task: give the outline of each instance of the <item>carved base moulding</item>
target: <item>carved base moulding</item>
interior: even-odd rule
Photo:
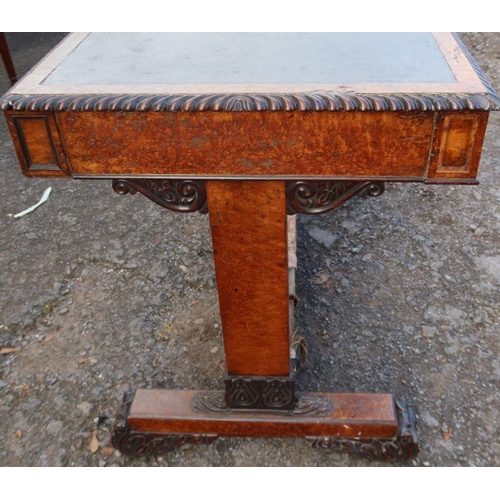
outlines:
[[[224,391],[183,391],[152,389],[139,389],[133,394],[129,393],[125,395],[122,411],[114,430],[113,445],[125,454],[135,456],[157,455],[171,451],[185,444],[208,444],[220,437],[279,438],[304,438],[315,448],[345,451],[367,458],[390,462],[405,461],[415,456],[419,450],[413,414],[404,400],[395,400],[392,395],[386,394],[297,393],[294,407],[287,410],[242,410],[229,407],[226,402]]]
[[[319,448],[347,452],[371,460],[378,460],[386,462],[392,462],[407,461],[415,457],[419,452],[418,439],[416,431],[414,415],[412,411],[407,405],[405,399],[396,399],[396,408],[399,424],[398,433],[393,439],[372,439],[368,438],[356,439],[352,439],[330,436],[310,436],[306,437],[306,441],[314,448]]]

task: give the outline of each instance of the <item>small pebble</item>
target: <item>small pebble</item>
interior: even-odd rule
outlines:
[[[76,406],[78,409],[82,411],[85,416],[89,416],[93,408],[93,405],[90,403],[86,401],[85,401]]]

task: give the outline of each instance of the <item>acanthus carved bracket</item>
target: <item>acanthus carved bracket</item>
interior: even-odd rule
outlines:
[[[322,214],[339,207],[355,195],[364,195],[372,197],[379,196],[385,191],[384,182],[365,181],[295,180],[286,182],[287,213],[291,215],[298,213],[307,214]],[[114,191],[121,195],[141,193],[154,202],[163,207],[174,211],[188,213],[197,211],[208,213],[207,195],[204,180],[151,179],[145,178],[138,179],[114,179],[112,185]]]
[[[196,180],[146,179],[118,179],[113,180],[112,187],[115,192],[122,195],[129,194],[133,195],[139,192],[154,202],[163,207],[174,211],[186,213],[198,211],[204,214],[208,212],[206,192],[204,181]]]
[[[301,180],[287,182],[286,186],[287,202],[287,212],[291,215],[298,213],[307,214],[322,214],[339,207],[352,197],[359,194],[374,197],[380,196],[385,190],[384,182],[377,182],[367,181],[363,182],[355,181],[325,181]]]

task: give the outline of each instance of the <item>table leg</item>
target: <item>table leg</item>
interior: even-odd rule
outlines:
[[[170,450],[187,443],[208,443],[220,436],[261,437],[304,437],[313,447],[336,448],[383,460],[407,460],[418,452],[412,416],[404,401],[396,401],[391,394],[346,394],[296,393],[290,362],[290,351],[286,192],[286,183],[278,181],[207,181],[206,188],[211,227],[227,368],[226,391],[139,390],[125,397],[122,416],[115,429],[113,444],[125,453],[139,455],[156,454]]]
[[[8,45],[6,39],[4,32],[0,32],[0,53],[11,84],[14,85],[17,81],[17,77],[11,57]]]
[[[207,189],[210,211],[210,218],[228,376],[226,380],[226,402],[230,407],[259,409],[292,408],[294,403],[293,383],[290,366],[287,227],[286,202],[284,182],[243,181],[239,182],[207,182]]]

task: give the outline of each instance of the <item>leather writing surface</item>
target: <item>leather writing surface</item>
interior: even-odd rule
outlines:
[[[104,85],[109,84],[255,84],[316,83],[320,85],[364,83],[453,83],[455,78],[432,35],[428,33],[91,33],[42,83],[48,87],[54,84]]]

